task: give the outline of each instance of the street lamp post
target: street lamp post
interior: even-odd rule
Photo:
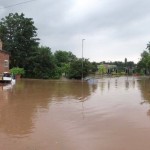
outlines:
[[[86,39],[82,39],[82,83],[83,81],[83,50],[84,46],[83,48],[84,44],[84,40]]]

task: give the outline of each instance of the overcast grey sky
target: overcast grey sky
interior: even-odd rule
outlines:
[[[82,53],[82,39],[86,39],[84,42],[84,51],[83,55],[91,61],[95,61],[99,62],[104,60],[105,61],[124,61],[125,57],[129,61],[133,61],[137,62],[140,55],[145,48],[147,44],[150,40],[150,0],[37,0],[17,6],[6,8],[4,7],[26,1],[27,0],[0,0],[0,18],[4,17],[10,13],[14,13],[16,12],[25,14],[25,17],[33,18],[35,25],[38,29],[38,36],[40,40],[41,45],[45,46],[49,46],[53,52],[56,50],[63,50],[70,51],[78,57],[81,57]]]

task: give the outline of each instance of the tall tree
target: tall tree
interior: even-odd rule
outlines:
[[[145,74],[146,72],[146,74],[150,74],[150,41],[147,45],[146,49],[148,50],[144,50],[141,55],[141,58],[137,65],[137,69],[141,71],[141,72]]]
[[[90,65],[91,65],[88,59],[83,59],[85,60],[79,59],[77,59],[73,61],[70,63],[70,65],[68,73],[68,77],[71,78],[78,79],[82,79],[82,74],[83,72],[83,77],[85,77],[89,74],[90,70]],[[83,69],[82,66],[82,62],[83,64]]]
[[[138,63],[138,70],[141,70],[142,74],[143,73],[149,74],[150,72],[150,48],[149,50],[150,47],[146,47],[148,48],[148,51],[146,51],[146,50],[142,52],[140,61]]]
[[[60,67],[65,64],[70,62],[76,59],[76,56],[71,52],[63,51],[61,50],[57,50],[54,54],[56,61],[58,66]]]
[[[95,62],[91,62],[90,69],[91,73],[96,73],[96,71],[98,71],[97,63]]]
[[[73,53],[69,51],[70,52],[59,50],[57,50],[54,54],[55,60],[58,67],[61,72],[61,74],[65,74],[63,75],[67,76],[70,66],[70,64],[71,62],[76,60],[77,58]]]
[[[36,49],[34,48],[38,46],[38,39],[36,38],[37,34],[36,32],[37,28],[34,25],[34,23],[32,19],[30,18],[25,18],[24,14],[22,13],[19,15],[18,13],[12,14],[14,13],[10,13],[9,15],[4,18],[1,19],[0,26],[0,37],[2,40],[4,44],[4,50],[8,51],[10,54],[10,66],[13,67],[21,67],[26,68],[27,66],[27,60],[33,53]]]
[[[43,46],[38,48],[36,53],[35,56],[31,57],[30,58],[28,62],[31,64],[29,66],[27,72],[28,77],[39,78],[47,79],[50,78],[54,78],[56,70],[55,60],[50,48],[48,47],[43,47]]]

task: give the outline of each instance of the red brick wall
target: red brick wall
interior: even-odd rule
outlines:
[[[6,67],[5,64],[5,60],[7,60],[9,64],[9,55],[7,52],[3,51],[0,50],[0,73],[5,72],[9,72],[9,65]]]

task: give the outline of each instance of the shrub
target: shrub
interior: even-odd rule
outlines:
[[[10,68],[10,72],[14,75],[23,75],[25,72],[24,68],[15,67],[11,69]]]

